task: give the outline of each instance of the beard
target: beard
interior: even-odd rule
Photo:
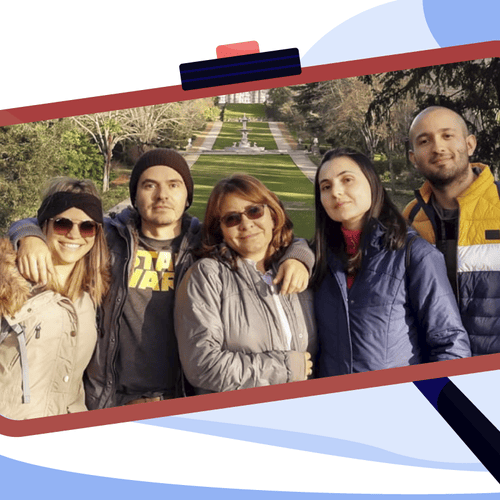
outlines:
[[[455,172],[434,172],[427,175],[426,177],[429,182],[435,189],[439,190],[443,190],[450,185],[455,183],[459,183],[467,177],[468,171],[468,165],[467,168],[463,170]]]
[[[469,168],[470,168],[468,156],[466,153],[459,153],[455,159],[456,160],[453,164],[441,168],[433,166],[433,168],[426,168],[419,170],[422,174],[435,189],[441,191],[453,184],[459,184],[467,178],[469,174]]]

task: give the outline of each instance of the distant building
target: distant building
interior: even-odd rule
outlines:
[[[268,88],[263,90],[259,90],[239,93],[219,96],[219,104],[237,103],[252,104],[262,104],[266,102],[267,96],[269,92]]]

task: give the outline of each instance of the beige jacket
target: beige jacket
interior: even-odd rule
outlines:
[[[4,339],[0,346],[0,415],[14,419],[34,418],[86,410],[84,400],[83,373],[89,361],[96,343],[97,335],[94,304],[86,292],[74,305],[69,299],[49,290],[32,296],[31,287],[19,274],[16,267],[14,250],[7,240],[0,240],[0,315],[2,319],[0,334],[5,332]],[[23,370],[21,365],[20,344],[17,335],[12,328],[18,324],[26,334],[28,384],[23,381]]]

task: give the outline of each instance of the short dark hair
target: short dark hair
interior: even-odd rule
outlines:
[[[370,231],[374,221],[378,220],[385,226],[384,244],[387,249],[394,250],[402,248],[406,242],[407,226],[406,221],[388,196],[383,186],[371,160],[365,155],[353,149],[344,147],[330,150],[325,154],[317,170],[314,183],[315,195],[315,227],[314,246],[316,257],[316,263],[312,278],[313,285],[318,287],[325,275],[327,267],[326,261],[328,248],[338,255],[345,263],[346,271],[350,274],[357,272],[361,268],[362,252],[366,236]],[[371,205],[364,217],[360,248],[355,256],[348,259],[345,251],[344,240],[341,230],[341,223],[332,220],[327,213],[321,202],[321,195],[319,183],[319,175],[324,164],[338,157],[347,157],[355,162],[368,180],[371,190]]]

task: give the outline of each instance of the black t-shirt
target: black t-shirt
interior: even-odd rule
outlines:
[[[431,203],[437,216],[436,219],[437,230],[436,239],[436,247],[444,254],[448,277],[456,297],[458,288],[457,281],[457,257],[458,237],[459,215],[459,209],[448,210],[441,207],[432,194]]]
[[[180,374],[177,343],[173,323],[175,259],[182,239],[182,235],[170,240],[155,240],[140,234],[138,251],[128,286],[128,298],[125,302],[119,332],[119,347],[116,367],[117,373],[118,405],[140,397],[154,397],[161,394],[167,397],[175,397]]]

